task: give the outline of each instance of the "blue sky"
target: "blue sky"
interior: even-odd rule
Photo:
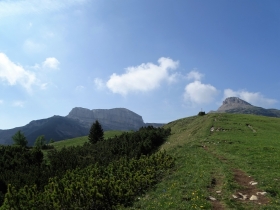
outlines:
[[[131,110],[142,116],[145,122],[161,122],[165,123],[184,117],[195,115],[202,109],[207,112],[218,108],[226,97],[237,96],[256,106],[280,109],[280,79],[280,1],[276,0],[265,1],[251,0],[215,0],[211,1],[193,0],[180,0],[176,1],[166,0],[113,0],[109,1],[99,0],[12,0],[0,0],[0,129],[6,129],[24,125],[32,120],[46,118],[55,115],[66,116],[73,107],[82,107],[90,109],[105,109],[123,107]]]

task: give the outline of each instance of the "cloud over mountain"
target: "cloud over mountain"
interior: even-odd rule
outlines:
[[[260,92],[249,92],[245,90],[241,90],[235,91],[231,89],[225,89],[224,92],[224,99],[230,97],[238,97],[248,102],[257,106],[260,106],[270,108],[270,106],[271,106],[277,103],[277,100],[264,97]]]
[[[201,104],[207,104],[212,102],[216,99],[215,98],[219,92],[215,87],[209,84],[204,84],[200,81],[204,75],[195,70],[194,70],[187,74],[187,79],[191,80],[195,80],[185,86],[184,96],[184,100],[188,103],[191,103],[192,105]]]

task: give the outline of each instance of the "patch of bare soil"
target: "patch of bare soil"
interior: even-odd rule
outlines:
[[[222,204],[218,201],[212,201],[212,210],[225,210],[225,209]]]
[[[208,187],[208,189],[210,193],[213,196],[209,196],[208,200],[210,200],[212,205],[212,210],[225,210],[225,209],[221,202],[220,203],[221,191],[217,191],[214,189],[220,188],[218,187],[222,185],[222,181],[221,183],[220,179],[212,178],[211,183]]]
[[[234,176],[234,180],[243,188],[237,191],[232,195],[234,197],[233,198],[237,199],[241,202],[252,202],[260,205],[264,205],[268,203],[269,201],[269,199],[265,196],[266,192],[264,192],[258,189],[257,186],[258,183],[254,181],[252,177],[250,177],[244,173],[244,172],[239,169],[233,169]]]
[[[232,171],[234,176],[234,180],[243,188],[235,192],[232,196],[232,198],[244,203],[249,202],[253,203],[257,205],[265,205],[269,203],[269,199],[265,196],[267,193],[262,191],[257,188],[258,183],[251,177],[245,174],[242,170],[238,169],[233,169]],[[209,200],[211,200],[212,204],[212,209],[215,210],[221,210],[226,209],[216,197],[218,198],[221,192],[215,191],[214,190],[215,186],[219,186],[223,183],[219,183],[219,179],[212,179],[211,186],[209,187],[209,191],[213,194],[217,193],[217,196],[214,196],[215,200],[210,198]],[[212,153],[212,154],[222,162],[227,164],[228,160],[225,157]],[[209,152],[211,152],[208,147],[207,147],[203,145],[203,149]]]

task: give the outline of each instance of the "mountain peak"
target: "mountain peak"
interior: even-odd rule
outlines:
[[[90,127],[95,120],[98,120],[101,124],[104,130],[136,130],[145,125],[141,116],[125,108],[102,109],[92,109],[92,110],[84,108],[78,107],[74,107],[66,117],[78,120],[81,123],[86,127],[90,128]]]
[[[237,104],[248,105],[252,106],[251,104],[237,97],[230,97],[226,98],[223,102],[223,105],[230,104]]]
[[[231,113],[248,114],[252,114],[265,116],[272,117],[280,117],[280,110],[274,109],[266,109],[252,105],[249,103],[237,97],[229,97],[224,100],[222,105],[220,106],[216,112],[221,113]]]
[[[219,112],[222,112],[227,110],[239,108],[248,108],[253,106],[249,103],[237,97],[230,97],[226,98],[223,102],[222,107],[221,105],[217,111]]]

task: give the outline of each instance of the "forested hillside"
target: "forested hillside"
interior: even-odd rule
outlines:
[[[168,170],[174,166],[174,162],[173,158],[164,152],[156,152],[161,144],[163,143],[170,133],[170,129],[154,128],[150,126],[135,132],[125,133],[119,136],[105,140],[96,142],[95,144],[86,143],[82,146],[64,148],[58,151],[54,149],[48,153],[45,161],[42,151],[36,148],[28,149],[22,147],[8,146],[0,146],[0,169],[2,173],[0,175],[0,201],[2,205],[1,209],[73,209],[114,209],[118,207],[131,205],[136,196],[141,194],[160,180],[162,176],[168,172]]]

